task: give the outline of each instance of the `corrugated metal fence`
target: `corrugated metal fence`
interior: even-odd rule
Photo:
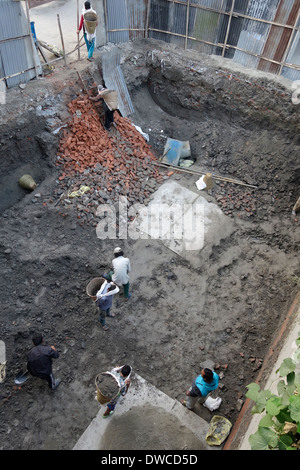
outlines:
[[[0,0],[0,80],[5,76],[5,82],[8,88],[24,83],[33,78],[38,74],[42,73],[40,62],[37,52],[31,38],[29,21],[26,16],[20,1]]]
[[[107,42],[118,43],[148,37],[173,43],[183,48],[222,56],[249,67],[285,76],[293,81],[300,80],[300,0],[130,0],[102,0],[104,4]],[[30,34],[30,27],[20,1],[12,0],[0,0],[0,82],[5,77],[6,86],[11,87],[42,74],[40,60]]]
[[[300,79],[300,0],[144,0],[105,0],[105,11],[108,42],[116,43],[146,37],[153,38],[176,44],[181,47],[223,56],[249,67],[285,76],[291,80]]]

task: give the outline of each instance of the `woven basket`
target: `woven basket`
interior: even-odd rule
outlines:
[[[103,374],[110,375],[117,381],[113,375],[107,372],[103,372],[99,374],[98,374],[95,379],[95,383],[97,391],[97,400],[101,405],[105,404],[117,397],[120,392],[120,389],[118,392],[115,396],[111,397],[108,397],[103,394],[99,388],[97,382],[98,377]]]
[[[90,281],[86,287],[86,294],[94,300],[96,300],[96,295],[101,286],[102,286],[103,282],[105,282],[105,279],[101,277],[97,278],[95,278]]]
[[[95,32],[97,24],[98,18],[96,13],[91,12],[87,12],[83,15],[84,17],[84,22],[85,28],[88,33],[92,34]]]
[[[105,102],[111,110],[115,110],[118,109],[118,92],[115,90],[108,90],[102,94],[103,98]]]

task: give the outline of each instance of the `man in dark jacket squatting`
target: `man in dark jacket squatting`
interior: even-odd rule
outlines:
[[[43,338],[41,334],[37,334],[32,339],[34,346],[30,351],[27,357],[27,368],[31,375],[38,377],[47,381],[50,389],[55,390],[60,383],[59,379],[55,380],[52,370],[52,358],[58,358],[59,354],[56,350],[54,346],[49,347],[43,344]]]

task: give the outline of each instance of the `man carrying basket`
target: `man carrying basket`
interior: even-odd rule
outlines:
[[[79,30],[78,28],[77,33],[78,35],[83,27],[83,34],[87,49],[88,53],[88,60],[91,61],[93,60],[93,54],[95,45],[96,37],[96,27],[98,24],[98,19],[96,11],[92,9],[89,1],[86,1],[83,8],[79,26]]]
[[[91,101],[97,102],[102,101],[102,105],[105,113],[105,119],[104,126],[107,131],[110,131],[111,125],[115,126],[114,119],[114,113],[118,108],[118,94],[116,90],[110,90],[106,88],[99,84],[98,89],[98,95],[93,97],[89,97]]]
[[[125,366],[113,368],[110,372],[116,379],[119,385],[120,389],[118,395],[111,400],[107,405],[107,408],[103,415],[103,418],[106,418],[113,414],[115,407],[121,396],[125,396],[129,388],[130,384],[130,377],[132,370],[131,366],[127,365],[123,365]]]

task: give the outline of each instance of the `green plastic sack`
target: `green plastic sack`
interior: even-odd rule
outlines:
[[[207,444],[213,446],[213,445],[218,446],[222,444],[225,440],[229,434],[232,424],[229,420],[221,416],[215,415],[212,419],[210,423],[209,429],[206,435],[206,440]]]

